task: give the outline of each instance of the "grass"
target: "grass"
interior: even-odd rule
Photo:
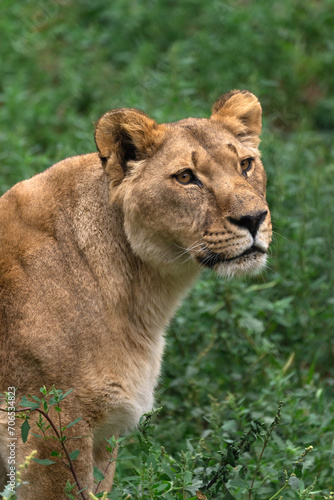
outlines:
[[[325,498],[334,487],[333,411],[334,363],[333,279],[334,215],[334,152],[332,142],[334,123],[334,74],[332,70],[334,1],[277,2],[233,0],[204,3],[199,0],[131,2],[121,1],[27,0],[18,4],[3,0],[0,10],[2,76],[0,84],[0,158],[0,192],[5,192],[11,185],[66,157],[95,150],[92,124],[107,110],[121,106],[138,107],[159,121],[171,121],[188,116],[209,116],[211,104],[220,93],[235,88],[247,88],[258,95],[264,108],[263,159],[268,175],[268,199],[272,212],[275,234],[268,270],[259,278],[227,283],[208,273],[198,282],[170,326],[162,378],[157,393],[157,405],[164,407],[146,444],[135,432],[123,443],[113,498],[157,498],[194,498],[203,478],[214,474],[229,444],[237,442],[254,420],[262,418],[267,426],[274,420],[279,400],[284,401],[280,424],[273,430],[253,486],[252,500],[270,500],[285,483],[284,469],[291,475],[293,462],[312,444],[314,450],[306,456],[301,478],[306,488],[318,477],[312,498]],[[205,493],[208,498],[247,498],[263,443],[260,433],[235,470],[231,465],[227,488]],[[285,487],[282,498],[308,498],[309,493]],[[163,481],[174,482],[180,489],[166,493]],[[205,470],[204,457],[215,457]]]

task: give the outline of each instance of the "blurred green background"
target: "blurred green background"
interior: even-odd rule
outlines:
[[[279,471],[287,468],[305,446],[315,446],[304,470],[304,483],[310,485],[316,475],[320,499],[334,487],[334,320],[333,251],[334,245],[334,155],[333,142],[334,120],[334,0],[277,1],[259,0],[213,1],[193,0],[151,0],[140,2],[125,0],[43,0],[2,1],[0,5],[1,61],[0,94],[0,193],[65,157],[95,151],[93,138],[94,122],[107,110],[117,107],[137,107],[161,122],[192,116],[209,116],[212,103],[220,94],[235,88],[248,89],[258,96],[263,106],[264,120],[261,149],[268,176],[268,195],[275,231],[268,269],[259,278],[226,282],[207,272],[197,284],[169,328],[167,349],[157,400],[163,408],[154,436],[157,446],[163,445],[175,457],[189,443],[200,443],[204,452],[213,453],[237,437],[252,418],[261,417],[270,422],[274,417],[279,399],[284,401],[281,426],[275,431],[253,494],[254,499],[269,499],[280,485]],[[130,464],[125,460],[119,464],[118,478],[131,492]],[[238,498],[247,498],[240,478],[228,488]],[[256,447],[248,455],[249,470],[254,471],[258,451]],[[286,490],[284,498],[295,498],[296,492]]]

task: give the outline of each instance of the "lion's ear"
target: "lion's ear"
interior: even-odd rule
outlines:
[[[96,124],[95,133],[95,140],[99,153],[100,158],[104,161],[106,172],[109,174],[114,185],[120,184],[127,171],[127,166],[129,161],[140,160],[152,155],[161,143],[164,136],[164,129],[163,125],[158,125],[155,121],[139,110],[133,109],[120,108],[108,112],[102,116]]]
[[[220,121],[242,142],[247,146],[257,148],[260,141],[259,136],[261,132],[262,124],[261,120],[262,110],[260,103],[254,94],[246,90],[234,90],[223,95],[217,100],[213,106],[211,120]]]

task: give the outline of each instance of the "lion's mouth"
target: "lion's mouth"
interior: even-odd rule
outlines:
[[[210,268],[214,268],[217,264],[221,264],[230,262],[239,259],[248,255],[252,255],[256,256],[256,254],[266,254],[266,251],[254,245],[240,254],[234,257],[226,258],[219,254],[209,251],[203,256],[197,256],[197,258],[201,263],[201,264],[206,266]]]

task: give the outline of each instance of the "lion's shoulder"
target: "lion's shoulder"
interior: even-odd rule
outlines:
[[[0,282],[20,282],[24,276],[24,270],[34,256],[38,255],[41,248],[47,245],[56,238],[57,227],[61,213],[66,220],[66,211],[71,213],[73,206],[90,191],[85,187],[94,184],[103,174],[101,163],[96,152],[86,155],[71,157],[57,163],[43,172],[16,184],[0,198],[0,218],[1,222],[0,239]]]

